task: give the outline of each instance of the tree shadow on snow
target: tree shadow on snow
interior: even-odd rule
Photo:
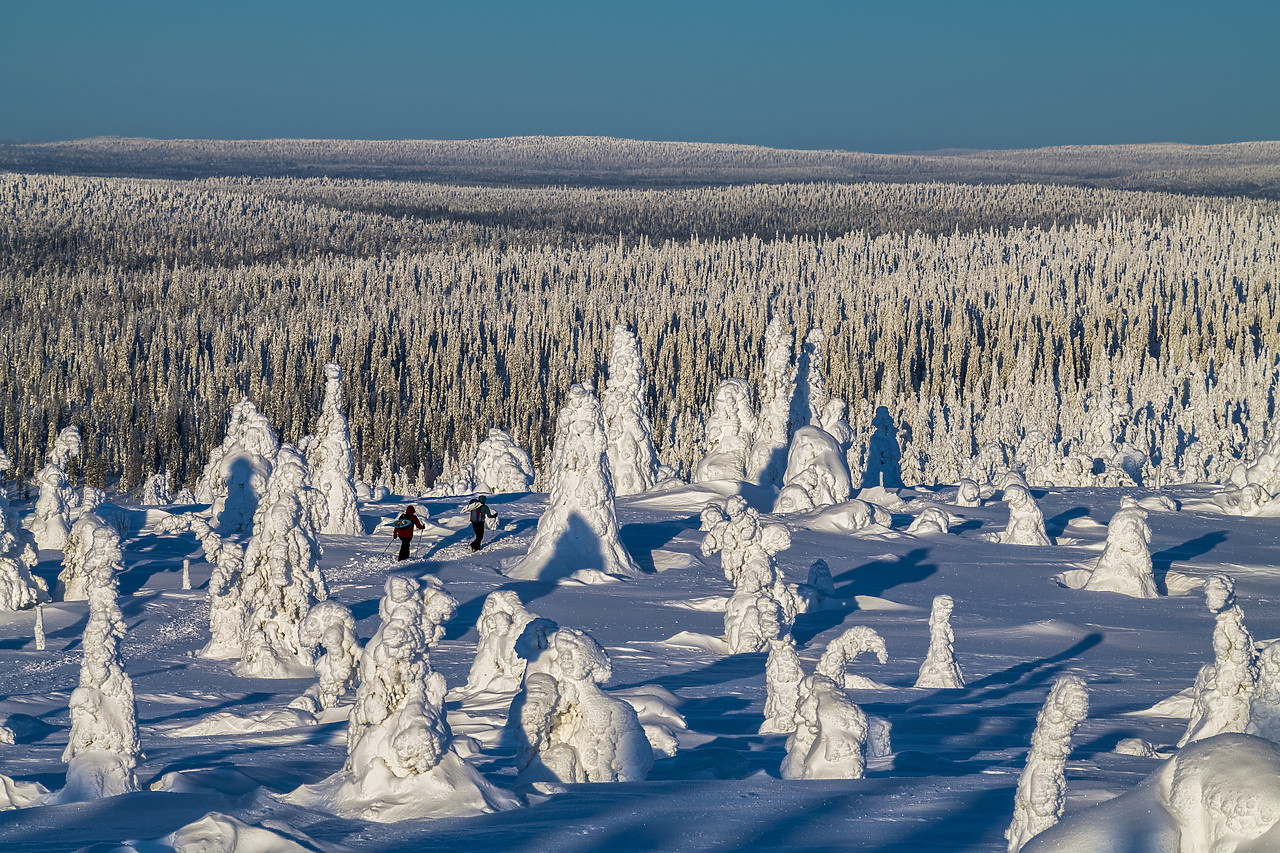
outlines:
[[[836,598],[847,598],[857,595],[881,596],[886,591],[898,585],[916,583],[929,577],[938,571],[936,565],[924,562],[929,548],[915,548],[905,554],[889,558],[883,558],[842,573],[841,580],[852,577],[845,585],[836,589]]]
[[[676,538],[686,531],[699,529],[700,525],[700,516],[691,516],[687,518],[657,523],[633,523],[622,526],[619,531],[619,539],[643,572],[651,574],[657,572],[652,553]]]
[[[1159,591],[1162,595],[1167,594],[1166,577],[1174,561],[1188,562],[1211,551],[1228,539],[1227,531],[1213,531],[1168,549],[1151,554],[1153,573]]]
[[[1067,527],[1072,520],[1089,516],[1089,508],[1084,506],[1078,506],[1062,512],[1045,520],[1045,526],[1046,534],[1053,540],[1063,536]]]

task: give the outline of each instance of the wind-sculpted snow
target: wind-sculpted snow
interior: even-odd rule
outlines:
[[[297,450],[286,444],[281,446],[265,494],[254,517],[254,533],[245,550],[240,586],[245,618],[241,658],[235,669],[240,675],[261,677],[293,677],[312,673],[311,655],[299,643],[298,626],[314,604],[328,597],[328,589],[318,563],[323,552],[311,524],[312,517],[308,509],[315,492],[309,488],[306,463]]]
[[[1225,732],[1245,732],[1250,721],[1250,707],[1259,681],[1259,660],[1252,636],[1244,624],[1242,611],[1235,600],[1233,579],[1225,575],[1212,575],[1205,582],[1206,604],[1215,617],[1212,645],[1214,653],[1214,662],[1201,668],[1195,680],[1192,712],[1187,729],[1179,742],[1179,746]]]
[[[758,427],[749,383],[742,379],[732,378],[721,383],[714,396],[711,411],[704,427],[705,453],[695,466],[692,481],[701,482],[716,480],[743,480],[747,478],[747,471]]]
[[[132,682],[124,668],[120,645],[127,629],[117,602],[117,574],[124,566],[117,533],[92,515],[88,515],[89,524],[80,535],[93,540],[86,548],[84,566],[89,613],[82,644],[83,654],[79,684],[70,697],[71,729],[63,758],[68,765],[66,785],[62,790],[49,795],[43,803],[70,803],[112,796],[138,790],[135,770],[142,753],[136,719],[137,714]]]
[[[329,362],[325,367],[326,384],[319,422],[314,435],[304,447],[312,484],[323,498],[322,524],[316,529],[318,533],[356,535],[364,532],[357,512],[354,479],[354,453],[347,421],[343,411],[344,406],[340,366]]]
[[[786,513],[810,510],[846,501],[850,497],[851,481],[845,456],[835,438],[816,426],[802,426],[793,435],[780,491],[774,505],[774,513]]]
[[[1159,594],[1154,580],[1151,556],[1148,548],[1151,532],[1146,522],[1148,514],[1131,498],[1126,496],[1121,499],[1121,508],[1112,518],[1108,526],[1105,548],[1084,587],[1086,590],[1115,592],[1137,598],[1156,598]]]
[[[474,694],[483,692],[512,693],[520,689],[527,661],[516,652],[516,643],[535,615],[526,610],[515,592],[508,590],[495,590],[486,597],[477,624],[479,638],[475,655],[463,693]]]
[[[45,466],[37,473],[35,478],[39,486],[39,494],[33,515],[28,522],[28,526],[35,539],[38,548],[60,549],[65,546],[71,523],[71,512],[76,503],[74,490],[67,477],[66,468],[71,459],[79,456],[81,449],[81,435],[78,427],[68,426],[60,432],[49,450]]]
[[[469,488],[460,488],[450,493],[457,494],[467,494],[476,491],[493,494],[524,492],[530,490],[535,478],[534,466],[528,454],[518,446],[509,434],[500,429],[490,429],[486,438],[478,447],[468,475],[463,477],[458,486],[466,485],[469,478]]]
[[[653,763],[653,750],[632,704],[604,693],[599,686],[612,678],[609,656],[587,633],[570,628],[559,628],[547,638],[547,647],[529,661],[521,690],[511,705],[510,721],[520,729],[516,764],[522,781],[556,780],[566,782],[611,782],[644,780]]]
[[[965,681],[954,656],[954,634],[950,621],[954,606],[953,599],[947,595],[938,595],[934,599],[929,619],[930,640],[927,655],[921,666],[914,686],[918,688],[932,688],[951,689],[964,687]]]
[[[1088,693],[1082,680],[1075,676],[1065,674],[1055,682],[1038,716],[1025,766],[1019,778],[1015,799],[1013,820],[1005,834],[1009,853],[1018,853],[1028,840],[1057,823],[1062,816],[1065,805],[1065,764],[1072,747],[1072,738],[1076,729],[1088,714]]]
[[[782,478],[786,462],[786,450],[789,444],[792,400],[795,392],[795,372],[791,362],[793,335],[790,331],[783,332],[779,319],[774,316],[764,334],[764,361],[758,398],[757,428],[746,466],[746,480],[771,487]]]
[[[505,572],[510,577],[520,579],[561,578],[571,576],[590,583],[637,576],[641,571],[619,539],[613,488],[606,452],[607,443],[599,404],[588,386],[574,384],[557,421],[556,439],[546,475],[549,489],[547,509],[539,520],[537,530],[525,556],[517,559]]]
[[[454,750],[452,733],[444,709],[445,684],[443,676],[430,668],[427,648],[440,629],[441,615],[454,612],[442,603],[455,602],[437,582],[424,588],[416,579],[392,575],[378,609],[383,623],[365,648],[360,661],[360,682],[347,730],[348,758],[344,768],[321,782],[303,786],[283,797],[286,801],[343,816],[390,823],[414,818],[474,815],[518,806],[516,798],[488,782]]]
[[[623,325],[615,325],[609,359],[609,376],[601,401],[608,444],[607,453],[615,491],[618,496],[632,495],[648,490],[656,483],[659,463],[652,439],[652,431],[646,404],[647,385],[645,367],[635,335]]]

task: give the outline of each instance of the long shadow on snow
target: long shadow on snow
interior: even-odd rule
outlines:
[[[1060,513],[1044,521],[1046,533],[1051,539],[1056,539],[1064,535],[1066,528],[1072,520],[1089,516],[1089,508],[1084,506],[1078,506]]]
[[[685,531],[698,528],[701,524],[697,515],[682,519],[656,523],[634,523],[625,525],[619,529],[619,539],[640,568],[647,573],[655,573],[656,569],[652,554],[653,551],[672,541]]]
[[[836,589],[836,597],[847,597],[858,595],[882,596],[885,591],[899,585],[920,582],[937,572],[937,565],[924,562],[930,549],[921,547],[913,549],[905,554],[889,558],[880,559],[841,573],[840,578],[849,581]]]
[[[1213,531],[1173,547],[1151,555],[1154,579],[1161,595],[1167,595],[1166,576],[1174,561],[1188,562],[1211,551],[1217,546],[1225,542],[1228,536],[1226,531]]]

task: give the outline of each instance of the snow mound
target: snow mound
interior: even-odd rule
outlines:
[[[212,811],[200,819],[160,839],[128,842],[113,853],[234,853],[314,853],[322,848],[313,840],[294,829],[274,821],[265,821],[260,824],[248,824],[232,816]]]
[[[841,448],[835,439],[817,426],[803,426],[795,432],[790,445],[782,487],[773,508],[774,513],[789,513],[809,510],[842,502],[849,498],[851,487],[849,470]]]

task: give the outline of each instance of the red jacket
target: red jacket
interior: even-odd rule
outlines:
[[[398,520],[410,520],[412,523],[395,529],[394,534],[397,538],[407,539],[411,539],[413,534],[414,528],[423,529],[425,526],[416,515],[414,511],[410,509],[401,514]]]

